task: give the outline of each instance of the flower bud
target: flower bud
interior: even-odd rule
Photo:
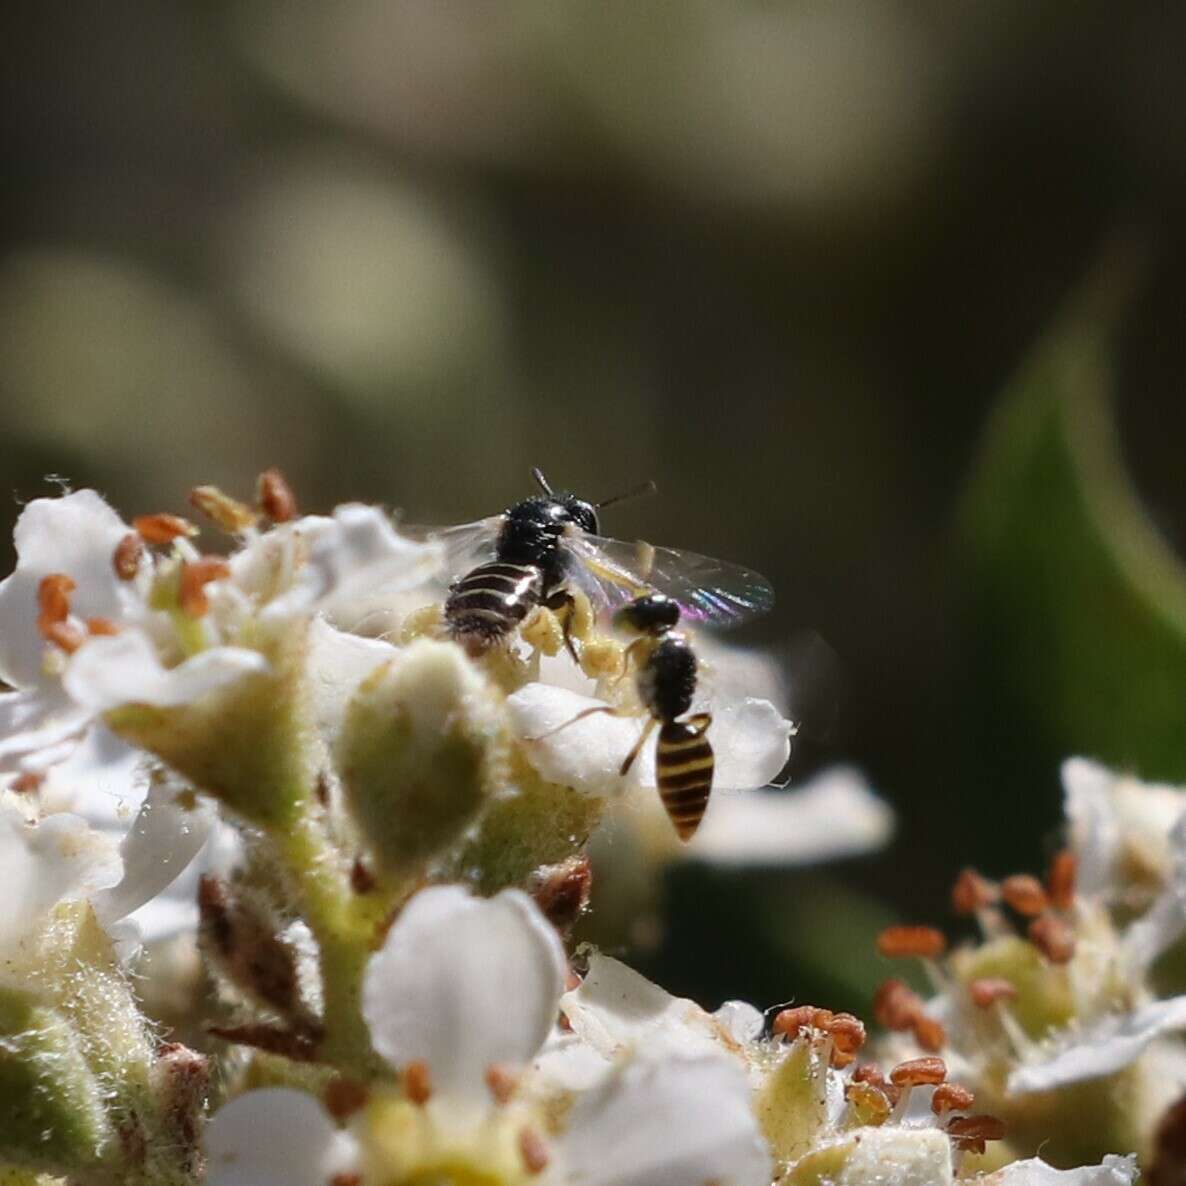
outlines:
[[[370,847],[381,874],[400,874],[414,870],[459,838],[474,819],[488,792],[495,784],[506,753],[497,698],[477,669],[451,644],[421,639],[411,644],[400,659],[384,665],[365,680],[349,706],[334,750],[347,802]]]

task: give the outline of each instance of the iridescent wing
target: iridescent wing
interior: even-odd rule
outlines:
[[[766,579],[754,571],[691,552],[651,546],[640,541],[634,543],[572,531],[565,544],[574,561],[574,575],[596,606],[610,611],[654,589],[676,599],[688,621],[720,628],[734,626],[768,611],[774,603],[774,590]]]
[[[498,535],[504,520],[504,515],[500,514],[481,520],[444,528],[400,525],[400,531],[418,540],[435,540],[444,545],[445,560],[439,580],[444,588],[480,565],[494,559]]]

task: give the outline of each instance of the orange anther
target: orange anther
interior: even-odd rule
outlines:
[[[414,1104],[419,1106],[425,1104],[432,1096],[432,1087],[430,1069],[426,1062],[418,1060],[405,1064],[401,1074],[401,1082],[405,1096]]]
[[[81,628],[67,621],[59,621],[50,623],[42,628],[42,633],[44,638],[58,646],[61,650],[67,653],[73,653],[80,647],[87,637]]]
[[[295,497],[287,481],[279,469],[269,468],[259,475],[257,486],[257,501],[263,513],[275,523],[287,522],[296,516],[297,510]]]
[[[217,487],[210,485],[205,485],[192,488],[189,495],[189,503],[229,533],[239,533],[254,525],[258,517],[251,508],[226,494]]]
[[[19,794],[31,793],[37,791],[44,781],[46,776],[44,772],[36,771],[26,771],[17,775],[10,784],[10,790]]]
[[[524,1166],[530,1175],[538,1174],[546,1168],[549,1162],[549,1155],[547,1147],[542,1138],[533,1129],[525,1128],[519,1132],[519,1148]]]
[[[367,1086],[360,1081],[338,1076],[331,1079],[324,1089],[323,1096],[326,1109],[335,1119],[342,1121],[361,1110],[368,1100],[369,1092]]]
[[[61,573],[55,573],[44,576],[39,583],[37,593],[39,613],[38,624],[43,635],[47,626],[53,623],[64,622],[69,614],[70,604],[69,596],[76,588],[76,583],[68,575]]]
[[[974,1104],[974,1093],[957,1083],[945,1082],[936,1087],[931,1102],[932,1111],[938,1116],[951,1111],[966,1111]]]
[[[101,617],[86,618],[87,633],[93,636],[113,636],[119,633],[119,626],[109,618]]]
[[[941,1050],[946,1043],[946,1032],[941,1022],[920,1012],[912,1020],[910,1026],[919,1045],[925,1050],[935,1053]]]
[[[966,915],[974,913],[978,910],[995,902],[999,895],[997,887],[978,873],[975,869],[968,867],[960,873],[952,889],[952,907],[957,914]]]
[[[112,565],[117,578],[123,581],[131,581],[138,573],[143,553],[143,542],[139,534],[130,531],[120,541],[113,552]]]
[[[890,926],[879,934],[877,940],[878,951],[884,956],[892,958],[910,957],[935,958],[943,954],[946,948],[946,939],[942,932],[935,928],[924,926],[907,926]]]
[[[1005,902],[1019,913],[1028,917],[1035,917],[1048,907],[1048,899],[1045,889],[1037,878],[1027,874],[1017,874],[1006,878],[1001,885],[1001,893]]]
[[[505,1105],[513,1096],[518,1086],[518,1076],[507,1068],[499,1064],[494,1064],[487,1067],[484,1078],[493,1099],[500,1105]]]
[[[857,1113],[859,1123],[878,1125],[884,1122],[889,1116],[892,1109],[892,1102],[884,1090],[878,1086],[871,1083],[853,1080],[845,1086],[845,1098]]]
[[[834,1017],[831,1011],[807,1005],[782,1010],[775,1016],[772,1026],[772,1032],[776,1035],[794,1038],[804,1029],[824,1030]]]
[[[1075,854],[1069,850],[1064,849],[1057,853],[1052,860],[1047,880],[1047,888],[1052,905],[1059,910],[1068,910],[1074,902],[1076,884],[1078,860]]]
[[[929,1085],[938,1085],[944,1081],[947,1073],[946,1064],[940,1057],[924,1057],[903,1062],[891,1069],[890,1076],[891,1082],[898,1087]]]
[[[878,1024],[888,1029],[899,1031],[909,1029],[915,1017],[921,1013],[923,1005],[921,998],[902,981],[898,979],[888,979],[879,986],[875,994],[873,1003],[874,1017]]]
[[[1070,926],[1061,918],[1051,913],[1046,913],[1032,921],[1027,932],[1029,940],[1054,964],[1065,964],[1073,957],[1076,945],[1074,933]]]
[[[1003,978],[981,978],[971,982],[968,987],[969,995],[974,1004],[979,1008],[987,1008],[997,1001],[1014,999],[1019,994],[1016,986],[1008,980]]]
[[[329,1179],[328,1186],[361,1186],[363,1179],[362,1174],[357,1172],[344,1171],[336,1173]]]
[[[205,585],[213,581],[225,579],[230,576],[230,566],[222,557],[205,556],[196,561],[182,564],[179,589],[179,602],[183,611],[192,617],[203,617],[209,608],[209,603],[205,591]]]
[[[864,1024],[853,1015],[846,1013],[839,1013],[834,1015],[824,1028],[832,1036],[836,1049],[846,1055],[855,1055],[865,1043],[866,1033]]]
[[[197,529],[188,520],[176,515],[165,513],[138,516],[133,519],[132,526],[142,539],[149,544],[160,545],[167,544],[180,537],[188,537],[197,534]]]
[[[1003,1121],[991,1115],[971,1115],[973,1116],[953,1117],[946,1126],[947,1133],[954,1137],[975,1141],[1000,1140],[1005,1136],[1006,1127]]]

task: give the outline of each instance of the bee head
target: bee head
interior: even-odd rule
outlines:
[[[659,633],[674,628],[680,620],[680,608],[677,602],[661,593],[652,593],[637,598],[620,608],[614,615],[614,624],[620,629],[632,631],[639,634]]]

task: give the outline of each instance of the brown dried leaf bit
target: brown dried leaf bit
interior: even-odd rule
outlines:
[[[938,958],[946,949],[946,939],[942,932],[935,928],[924,926],[898,925],[886,928],[877,936],[877,947],[880,954],[890,958],[916,957],[921,958]]]
[[[317,1054],[317,1046],[321,1037],[320,1029],[312,1025],[290,1028],[266,1022],[259,1022],[233,1026],[212,1025],[207,1027],[209,1033],[226,1041],[249,1046],[296,1061],[315,1061]]]
[[[209,1083],[209,1063],[205,1056],[179,1043],[166,1043],[157,1050],[157,1058],[150,1072],[153,1091],[162,1106],[163,1131],[158,1134],[158,1139],[167,1143],[182,1154],[183,1167],[189,1175],[199,1176],[204,1168],[204,1159],[200,1137],[200,1129]]]
[[[149,544],[160,545],[168,544],[180,537],[190,537],[197,534],[197,528],[187,520],[179,516],[167,513],[159,513],[138,516],[133,519],[132,526],[141,539]]]
[[[406,1097],[415,1105],[421,1106],[428,1102],[432,1094],[432,1085],[430,1069],[427,1063],[419,1059],[405,1064],[401,1073],[401,1083]]]
[[[994,904],[999,898],[998,888],[972,868],[967,866],[959,875],[952,889],[952,907],[957,914],[969,915],[987,906]]]
[[[939,1116],[952,1111],[965,1111],[973,1105],[975,1097],[973,1092],[957,1083],[945,1082],[936,1087],[932,1097],[931,1107],[933,1112]]]
[[[338,1121],[344,1121],[362,1109],[366,1104],[369,1097],[369,1090],[366,1084],[354,1079],[339,1076],[330,1080],[323,1091],[323,1099],[327,1111]]]
[[[1017,987],[1007,979],[1001,978],[983,978],[972,981],[968,987],[969,995],[973,1003],[979,1008],[984,1009],[989,1007],[997,1001],[1015,999],[1018,994]]]
[[[120,541],[114,550],[112,558],[113,569],[118,579],[125,582],[133,580],[138,573],[144,552],[142,537],[137,532],[129,532]]]
[[[924,1057],[903,1062],[891,1069],[890,1079],[893,1084],[900,1087],[911,1087],[925,1085],[937,1085],[943,1083],[946,1078],[947,1070],[943,1059],[935,1057]]]
[[[231,573],[229,565],[225,559],[215,556],[204,556],[197,560],[183,563],[181,570],[179,592],[179,602],[182,609],[189,617],[200,618],[209,611],[209,601],[205,591],[205,586],[212,581],[227,579]]]
[[[189,493],[189,503],[229,533],[236,534],[242,533],[256,523],[258,516],[250,507],[226,494],[217,487],[212,485],[195,486]]]
[[[540,910],[556,929],[564,933],[571,929],[588,907],[592,886],[592,873],[590,859],[584,854],[569,858],[563,862],[541,868],[534,879],[530,892]]]
[[[1006,878],[1001,885],[1002,898],[1014,910],[1026,917],[1035,917],[1047,909],[1049,902],[1045,889],[1037,878],[1027,874],[1017,874]]]
[[[1075,953],[1076,943],[1073,930],[1063,919],[1053,913],[1045,913],[1031,922],[1028,929],[1028,939],[1054,964],[1064,964],[1069,962]]]
[[[297,509],[295,497],[287,481],[279,469],[273,467],[262,472],[259,476],[257,484],[257,502],[263,513],[274,523],[286,522],[296,517]]]
[[[1047,879],[1047,887],[1051,903],[1057,910],[1068,910],[1073,905],[1077,878],[1078,859],[1074,853],[1065,849],[1057,853],[1052,860]]]

